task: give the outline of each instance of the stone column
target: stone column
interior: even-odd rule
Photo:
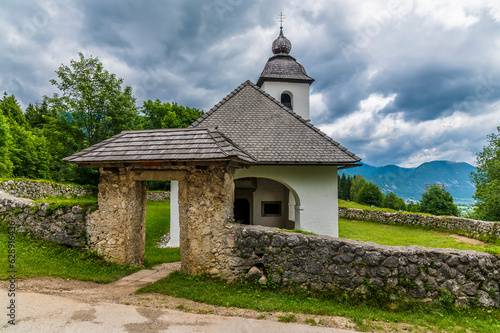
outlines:
[[[212,165],[205,169],[193,168],[187,177],[179,182],[179,201],[181,270],[189,274],[198,274],[203,273],[218,274],[219,261],[218,257],[224,245],[225,233],[225,224],[233,218],[234,188],[234,169],[224,165]]]
[[[132,173],[123,168],[107,170],[100,169],[100,178],[98,198],[99,209],[93,213],[88,221],[88,244],[90,248],[103,255],[106,259],[120,264],[137,265],[143,265],[145,246],[146,185],[143,181],[135,181]]]

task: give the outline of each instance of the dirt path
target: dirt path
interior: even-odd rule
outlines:
[[[458,241],[475,245],[480,245],[484,246],[488,244],[479,240],[456,234],[449,235]]]
[[[143,308],[181,311],[185,313],[254,319],[278,323],[278,317],[286,314],[279,312],[261,312],[253,310],[228,307],[213,306],[179,298],[158,294],[133,294],[137,289],[165,277],[170,273],[181,268],[179,263],[170,263],[158,266],[151,270],[142,270],[112,283],[104,284],[58,278],[49,278],[45,277],[22,280],[17,282],[17,289],[19,293],[36,293],[67,298],[94,305],[106,303],[112,303],[126,305],[139,309]],[[343,317],[319,316],[313,315],[295,314],[298,324],[307,324],[306,319],[310,322],[312,318],[317,323],[316,327],[333,328],[345,330],[354,330],[355,324]],[[7,281],[1,281],[0,286],[7,287]]]

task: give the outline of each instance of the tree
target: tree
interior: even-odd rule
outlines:
[[[204,113],[196,108],[190,108],[186,106],[180,106],[175,103],[168,103],[170,102],[162,103],[158,98],[154,102],[150,100],[144,102],[141,110],[145,115],[145,122],[144,127],[147,129],[174,128],[188,127]]]
[[[402,199],[397,196],[392,192],[391,192],[386,195],[385,195],[381,205],[382,207],[387,208],[398,210],[406,210],[406,205],[403,199]]]
[[[83,54],[79,53],[79,61],[71,60],[70,66],[61,65],[56,72],[59,78],[59,82],[53,79],[49,81],[63,93],[60,97],[56,92],[52,98],[46,98],[50,105],[58,113],[59,121],[68,123],[65,126],[78,144],[78,150],[88,147],[121,132],[123,130],[140,128],[140,118],[135,106],[135,99],[132,95],[132,90],[128,86],[122,89],[123,79],[119,78],[105,70],[97,57],[85,58]]]
[[[35,132],[31,131],[23,113],[20,108],[16,98],[5,94],[3,99],[0,102],[0,113],[5,121],[0,130],[0,137],[5,138],[0,140],[0,149],[6,155],[4,165],[0,169],[12,171],[12,175],[16,177],[39,178],[50,178],[50,166],[52,159],[49,153],[48,145],[45,138],[38,130]],[[7,146],[4,145],[7,141]]]
[[[446,191],[437,185],[434,185],[429,188],[427,192],[422,194],[422,198],[420,206],[421,211],[427,213],[438,215],[450,215],[457,216],[459,215],[459,211],[457,207],[453,202],[453,198],[450,193]]]
[[[11,137],[8,123],[6,117],[0,112],[0,177],[9,177],[12,173],[13,165],[10,159],[9,155],[9,151],[8,149],[11,144],[12,137]]]
[[[350,200],[350,199],[351,177],[349,176],[346,177],[345,173],[341,175],[343,176],[342,177],[338,176],[338,198],[342,200]]]
[[[476,153],[476,172],[471,172],[471,178],[476,186],[476,191],[473,197],[477,200],[474,218],[490,221],[500,221],[500,127],[498,127],[497,132],[488,136],[488,145],[484,147],[483,151]]]
[[[369,205],[380,206],[383,198],[383,194],[380,189],[377,185],[371,182],[365,182],[355,196],[355,201],[362,204]]]
[[[350,193],[350,200],[352,201],[356,201],[356,196],[359,191],[361,188],[366,182],[365,178],[359,174],[354,176],[351,182]]]
[[[47,101],[48,100],[44,100],[41,104],[37,103],[34,105],[30,103],[27,108],[25,114],[25,118],[29,125],[33,128],[43,129],[44,126],[49,123],[55,118],[57,114],[53,108],[49,108]]]
[[[5,91],[4,96],[0,102],[1,112],[7,119],[9,123],[16,123],[23,127],[26,126],[26,120],[24,115],[14,95],[9,96]]]

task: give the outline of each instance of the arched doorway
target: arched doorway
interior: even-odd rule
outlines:
[[[299,217],[297,209],[300,205],[297,194],[294,190],[282,183],[272,179],[259,177],[248,177],[235,180],[235,196],[234,209],[235,221],[246,224],[250,224],[281,228],[286,229],[294,229]]]

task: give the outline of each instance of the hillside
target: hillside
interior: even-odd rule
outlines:
[[[384,193],[393,192],[398,196],[404,199],[410,199],[417,200],[421,199],[421,194],[425,192],[425,184],[445,183],[447,191],[451,193],[455,202],[473,202],[472,196],[475,191],[475,186],[470,180],[470,172],[477,170],[471,165],[464,162],[435,161],[424,163],[415,168],[404,168],[394,165],[390,165],[379,167],[375,167],[365,164],[361,167],[343,170],[339,171],[340,176],[344,173],[348,175],[362,174],[369,181],[375,183]]]

